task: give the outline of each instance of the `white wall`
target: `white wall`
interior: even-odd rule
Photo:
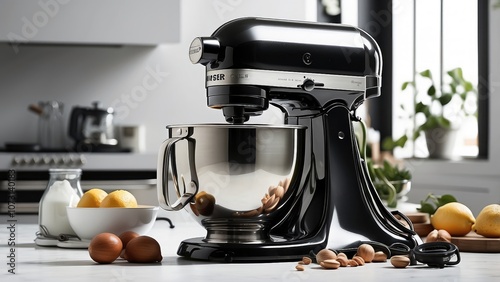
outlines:
[[[117,111],[116,124],[145,124],[147,137],[146,148],[147,152],[156,152],[159,145],[167,136],[165,128],[166,124],[213,122],[224,122],[222,112],[207,108],[204,84],[204,67],[200,65],[192,65],[188,58],[188,47],[194,37],[201,36],[209,36],[218,26],[231,19],[247,16],[272,17],[294,19],[314,19],[316,12],[315,0],[276,1],[256,0],[183,0],[181,4],[181,39],[179,43],[161,45],[154,47],[114,46],[67,46],[45,45],[22,45],[18,54],[14,53],[12,47],[6,44],[0,44],[0,147],[6,142],[36,142],[37,117],[26,109],[29,104],[47,100],[59,100],[65,104],[64,115],[67,121],[72,105],[89,106],[92,101],[101,101],[104,106],[113,106]],[[260,120],[266,121],[271,113]],[[168,25],[156,28],[169,29]]]

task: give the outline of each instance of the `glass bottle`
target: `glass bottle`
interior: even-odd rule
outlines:
[[[38,140],[41,147],[45,149],[59,149],[64,148],[65,142],[65,135],[63,123],[63,105],[61,102],[53,101],[48,101],[46,102],[39,102],[40,107],[42,111],[39,118],[38,131]]]
[[[76,235],[69,223],[67,215],[66,206],[76,207],[83,193],[80,184],[81,169],[49,169],[50,178],[46,189],[39,203],[39,220],[40,235],[46,238],[57,239],[62,237],[70,237]]]

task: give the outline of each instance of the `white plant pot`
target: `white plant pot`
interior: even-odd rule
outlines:
[[[426,142],[429,154],[429,158],[442,159],[453,159],[455,149],[458,129],[454,129],[438,127],[433,129],[427,130],[425,132]]]

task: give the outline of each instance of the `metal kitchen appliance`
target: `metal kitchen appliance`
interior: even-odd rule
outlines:
[[[101,151],[114,150],[117,146],[118,142],[114,137],[114,123],[113,125],[114,112],[113,108],[109,108],[105,109],[101,108],[99,102],[93,102],[93,107],[73,107],[70,117],[69,134],[71,138],[75,140],[75,149],[78,151]]]
[[[165,141],[160,149],[158,168],[158,193],[160,205],[167,210],[181,210],[184,206],[207,231],[206,237],[187,239],[180,244],[178,254],[187,258],[230,262],[296,260],[325,248],[348,248],[365,241],[374,241],[388,245],[402,245],[411,250],[421,243],[408,219],[404,225],[394,216],[400,213],[388,211],[381,201],[369,177],[365,161],[360,154],[353,130],[353,122],[360,122],[355,111],[366,99],[380,96],[382,59],[377,43],[364,31],[352,26],[253,18],[242,18],[224,24],[209,37],[195,38],[190,47],[189,55],[192,62],[206,65],[207,103],[209,107],[221,110],[228,124],[188,125],[167,126],[171,138]],[[265,125],[245,124],[251,116],[259,116],[270,104],[282,110],[284,125]],[[170,173],[173,185],[167,182]]]

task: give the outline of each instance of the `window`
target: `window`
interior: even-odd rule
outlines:
[[[396,139],[404,134],[412,135],[413,129],[422,122],[422,115],[413,115],[415,100],[414,95],[427,90],[426,81],[415,74],[426,70],[430,70],[439,92],[442,85],[443,91],[447,91],[446,84],[450,78],[446,75],[447,71],[457,68],[462,68],[464,78],[472,83],[476,89],[479,83],[478,56],[478,14],[478,2],[474,0],[421,0],[417,1],[397,1],[393,2],[393,96],[393,137]],[[479,134],[477,115],[473,114],[453,120],[459,127],[454,155],[462,157],[480,157],[478,138]],[[404,148],[398,148],[394,151],[395,157],[428,157],[425,137],[421,136],[413,142],[408,142]],[[468,113],[476,113],[478,102],[477,96],[469,95],[464,105]],[[401,87],[405,81],[416,81],[417,91],[412,88],[402,91]],[[454,111],[453,107],[455,100],[446,106],[449,114]]]

